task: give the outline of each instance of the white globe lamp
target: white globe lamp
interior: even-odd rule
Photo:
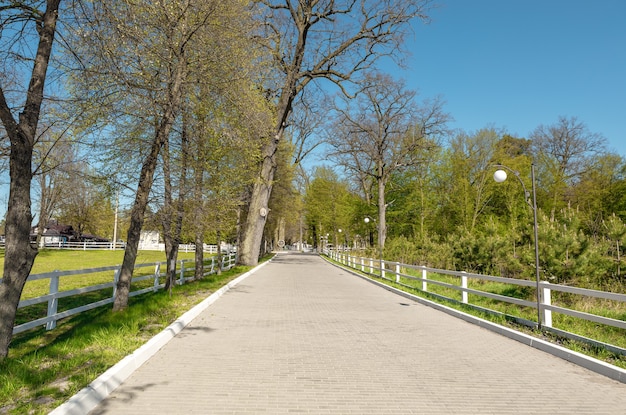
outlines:
[[[504,182],[507,178],[507,174],[506,171],[499,169],[501,170],[496,170],[493,176],[495,182],[500,183]]]

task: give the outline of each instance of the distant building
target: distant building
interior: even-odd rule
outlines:
[[[89,234],[80,234],[70,225],[59,224],[57,221],[51,221],[43,228],[43,232],[41,236],[40,243],[40,247],[61,247],[65,244],[71,242],[108,242],[108,239]],[[36,242],[39,230],[38,225],[31,228],[31,241]]]
[[[160,248],[159,244],[160,240],[160,233],[157,231],[141,231],[139,244],[138,249],[141,250],[159,250]]]

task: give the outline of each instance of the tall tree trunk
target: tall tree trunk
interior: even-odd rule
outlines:
[[[176,261],[178,253],[178,242],[173,232],[172,222],[174,209],[172,199],[171,168],[170,164],[169,143],[169,139],[164,142],[162,154],[164,175],[164,204],[162,210],[162,223],[166,257],[166,275],[165,290],[169,290],[173,287],[176,276]]]
[[[187,184],[188,144],[187,139],[186,118],[183,114],[183,122],[181,138],[181,148],[182,152],[180,176],[178,184],[179,188],[177,202],[173,204],[171,176],[171,166],[169,148],[169,141],[166,140],[163,159],[164,163],[165,199],[164,212],[166,216],[164,223],[165,246],[167,263],[167,273],[168,277],[166,281],[165,289],[168,290],[173,286],[176,276],[176,264],[181,240],[182,224],[184,213],[185,194]]]
[[[223,256],[221,248],[221,232],[219,228],[218,228],[216,236],[217,242],[217,269],[216,271],[217,275],[221,275],[222,270],[223,266]]]
[[[253,266],[258,264],[263,233],[268,213],[268,204],[272,189],[272,183],[276,167],[275,160],[275,153],[278,145],[273,141],[266,148],[264,152],[265,156],[262,163],[259,176],[253,186],[251,191],[247,215],[245,221],[242,225],[242,235],[239,248],[239,262],[245,265]]]
[[[204,197],[203,193],[204,187],[204,170],[202,167],[205,157],[205,142],[200,134],[196,134],[196,159],[194,169],[194,204],[193,220],[194,226],[195,250],[195,268],[194,277],[197,281],[203,278],[204,269],[203,265],[204,259],[204,238],[205,234]],[[206,122],[203,118],[202,123]]]
[[[18,140],[11,139],[10,168],[10,189],[5,229],[6,245],[3,280],[0,284],[0,361],[7,356],[20,297],[38,251],[36,246],[31,246],[30,239],[30,231],[32,218],[30,192],[32,174],[30,162],[32,155],[32,141],[24,135],[21,128]]]
[[[19,114],[19,123],[15,121],[2,89],[0,89],[0,116],[11,145],[9,160],[10,178],[10,187],[5,229],[6,240],[5,257],[3,277],[0,283],[0,361],[6,358],[11,340],[16,313],[22,291],[32,268],[38,249],[30,245],[30,233],[32,218],[30,193],[32,176],[31,163],[37,128],[39,120],[46,76],[55,34],[60,0],[48,0],[42,21],[38,23],[39,42],[23,112]]]
[[[114,298],[113,311],[122,311],[128,306],[131,282],[140,239],[140,235],[144,220],[144,216],[153,182],[159,154],[168,137],[180,105],[182,93],[182,84],[185,72],[185,62],[179,61],[174,76],[169,88],[169,94],[170,98],[155,134],[151,149],[142,166],[134,204],[132,209],[126,247]]]
[[[204,266],[203,268],[204,256],[204,236],[203,227],[196,228],[195,242],[195,251],[194,258],[195,262],[194,279],[198,280],[203,278],[203,274]]]
[[[379,229],[378,238],[379,252],[382,257],[386,240],[387,229],[386,222],[386,208],[387,206],[385,200],[385,181],[383,178],[379,178],[378,181],[378,221]]]
[[[276,169],[276,154],[288,120],[291,114],[293,102],[298,92],[298,82],[299,72],[303,61],[306,42],[306,34],[299,37],[293,62],[285,81],[277,107],[277,122],[274,136],[265,146],[261,154],[263,159],[260,165],[259,175],[253,186],[251,191],[246,219],[242,226],[242,234],[239,248],[239,262],[244,265],[254,266],[258,264],[260,249],[263,238],[264,229],[269,212],[268,205],[272,190],[274,177]],[[301,81],[301,89],[309,82],[309,80]]]

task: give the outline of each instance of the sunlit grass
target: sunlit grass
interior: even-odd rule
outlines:
[[[124,250],[97,250],[83,251],[42,249],[36,257],[31,274],[42,274],[54,271],[98,268],[119,265],[123,262]],[[113,281],[115,270],[64,277],[60,281],[59,290],[64,291]],[[154,267],[141,266],[159,262],[165,263],[166,259],[164,252],[156,251],[138,251],[134,276],[148,275],[154,273]],[[22,299],[26,299],[41,296],[49,293],[50,279],[27,281],[22,294]],[[194,259],[194,253],[188,253],[180,252],[178,258],[179,260],[186,259]],[[0,269],[4,268],[4,251],[0,251]]]

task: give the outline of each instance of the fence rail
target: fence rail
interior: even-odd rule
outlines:
[[[108,250],[125,249],[127,243],[118,241],[118,242],[79,241],[71,242],[67,241],[58,241],[54,242],[44,242],[41,247],[49,249],[85,250]],[[139,243],[138,250],[152,250],[165,252],[165,244],[161,243],[148,244],[144,243]],[[180,252],[195,252],[196,244],[179,244],[178,248]],[[218,252],[217,245],[204,244],[203,251],[207,253],[214,254]],[[231,245],[222,246],[222,252],[234,252],[234,247]],[[5,242],[0,239],[0,249],[5,249]]]
[[[468,287],[468,279],[482,280],[538,289],[535,281],[523,280],[479,274],[439,269],[423,266],[419,266],[351,255],[350,253],[333,250],[328,250],[325,254],[346,266],[400,285],[409,288],[417,288],[407,284],[409,280],[421,282],[421,291],[429,293],[429,284],[445,287],[461,293],[461,303],[471,305],[469,294],[527,307],[539,308],[542,327],[564,333],[553,326],[552,312],[564,314],[577,318],[626,330],[626,320],[611,318],[558,306],[552,304],[553,292],[559,292],[599,299],[609,300],[621,303],[626,303],[626,294],[615,293],[548,283],[544,281],[539,282],[539,300],[535,302],[499,294],[492,293]],[[446,275],[458,278],[459,283],[453,284],[428,277],[432,274]],[[417,270],[421,277],[405,273],[407,269]],[[539,324],[525,319],[517,319],[527,324],[536,326]],[[626,349],[608,347],[622,354],[626,354]],[[570,337],[582,339],[578,336],[568,333]],[[449,300],[458,301],[448,297],[443,297]]]
[[[108,266],[104,267],[79,270],[55,271],[47,273],[29,275],[27,283],[32,281],[50,279],[49,290],[48,294],[19,301],[18,310],[38,304],[47,303],[47,311],[46,316],[14,326],[13,331],[14,335],[39,326],[45,326],[48,331],[54,329],[58,320],[114,302],[116,286],[119,276],[121,266]],[[66,291],[59,291],[60,280],[64,277],[80,275],[85,275],[113,271],[113,279],[108,282]],[[135,270],[148,267],[154,267],[154,272],[151,274],[139,276],[132,279],[131,285],[140,281],[153,280],[153,284],[149,287],[143,288],[133,291],[128,295],[132,297],[149,292],[155,292],[165,287],[166,273],[161,271],[162,262],[136,265]],[[58,299],[80,295],[106,289],[113,289],[113,296],[64,311],[58,312]],[[194,260],[179,260],[178,277],[175,282],[180,285],[194,278],[185,276],[186,272],[193,268],[185,266],[190,263],[194,264]],[[219,265],[216,260],[216,256],[206,260],[203,267],[203,275],[205,276],[216,273]],[[233,252],[222,256],[221,270],[228,270],[236,264],[236,256]]]

